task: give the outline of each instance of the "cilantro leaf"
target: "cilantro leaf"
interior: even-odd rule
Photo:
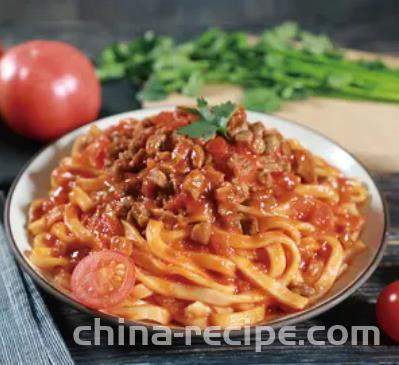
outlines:
[[[301,41],[303,49],[309,53],[315,55],[320,55],[335,51],[334,50],[334,47],[330,39],[325,35],[315,35],[311,33],[306,31],[301,31]]]
[[[203,77],[199,71],[194,71],[189,77],[187,82],[182,88],[182,93],[185,95],[190,96],[194,96],[198,95],[202,88],[204,83]]]
[[[203,121],[203,120],[200,121],[196,122],[180,128],[178,129],[178,133],[181,134],[186,135],[193,138],[199,138],[201,137],[206,139],[210,138],[217,133],[217,126],[214,125]]]
[[[164,88],[161,82],[158,78],[153,75],[149,79],[146,83],[143,88],[138,94],[138,99],[141,100],[155,100],[153,101],[165,99],[164,98],[168,95]]]
[[[277,94],[275,90],[267,88],[253,88],[251,89],[246,89],[244,94],[244,98],[243,100],[244,104],[248,109],[261,112],[273,112],[279,109],[281,105],[281,99]]]
[[[208,106],[208,102],[202,97],[201,97],[197,99],[197,104],[199,115],[206,121],[210,121],[208,122],[212,123],[213,118]]]
[[[326,82],[327,80],[327,85],[333,89],[339,89],[349,85],[353,80],[352,75],[349,73],[340,73],[336,72],[329,75],[328,76]]]
[[[281,24],[270,30],[266,30],[261,37],[261,43],[273,49],[285,49],[290,47],[292,43],[295,39],[298,33],[298,26],[296,23],[288,21]]]
[[[232,113],[236,110],[237,106],[233,102],[229,101],[226,102],[218,105],[217,105],[212,108],[212,113],[217,117],[222,118],[231,117]]]
[[[232,103],[231,101],[227,101],[227,102],[217,105],[212,108],[212,112],[217,120],[217,124],[219,125],[218,131],[223,135],[227,135],[227,125],[233,114],[236,110],[237,108],[236,104]]]
[[[209,139],[217,133],[219,133],[227,137],[227,125],[232,116],[237,109],[237,105],[229,101],[210,108],[207,101],[203,98],[197,98],[197,109],[193,108],[183,108],[188,112],[200,116],[200,120],[187,126],[180,128],[176,131],[180,134],[186,135],[193,138],[202,138]]]
[[[182,106],[178,106],[178,110],[179,109],[186,112],[187,113],[196,115],[200,116],[200,114],[198,110],[199,109],[197,109],[193,107]]]
[[[202,97],[198,98],[197,99],[197,106],[200,111],[204,108],[208,108],[208,103],[206,99]]]

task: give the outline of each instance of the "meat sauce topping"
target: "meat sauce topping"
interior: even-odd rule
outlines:
[[[189,217],[192,224],[191,239],[203,245],[209,242],[209,224],[214,224],[227,231],[254,235],[260,231],[256,216],[245,214],[246,206],[266,216],[278,205],[288,201],[290,218],[311,222],[326,231],[345,236],[346,228],[356,228],[363,223],[352,216],[349,222],[343,215],[342,222],[335,220],[334,205],[324,203],[312,197],[304,197],[295,193],[295,187],[302,183],[329,183],[316,175],[316,165],[312,153],[302,149],[296,149],[275,130],[266,128],[261,122],[248,123],[245,111],[241,108],[233,116],[229,124],[227,139],[217,135],[209,140],[189,138],[178,133],[176,129],[195,121],[197,117],[181,109],[171,112],[164,112],[141,121],[128,119],[108,129],[95,146],[91,145],[90,157],[94,166],[103,167],[108,171],[109,194],[108,199],[114,206],[118,218],[125,219],[143,231],[149,219],[154,218],[163,222],[167,228],[176,228]],[[343,176],[332,183],[339,185],[340,200],[344,202],[350,185]],[[53,199],[61,199],[68,192],[53,192]],[[68,177],[58,170],[59,178],[65,179],[66,191],[68,184]]]

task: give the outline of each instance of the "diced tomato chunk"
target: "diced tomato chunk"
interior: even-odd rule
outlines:
[[[312,198],[296,197],[291,203],[290,207],[292,212],[292,217],[295,219],[304,221],[308,221],[311,213],[311,211],[314,205],[314,199]]]
[[[229,152],[229,148],[228,144],[224,138],[219,136],[217,136],[208,142],[206,146],[206,149],[215,159],[222,158]]]
[[[164,205],[164,208],[173,212],[177,214],[180,210],[185,209],[190,217],[191,216],[202,214],[206,210],[206,205],[204,201],[200,199],[195,199],[189,194],[183,192],[176,195]]]
[[[292,173],[284,172],[272,172],[271,175],[273,180],[274,186],[274,191],[277,196],[280,196],[284,194],[289,191],[292,191],[299,183],[300,185],[300,177]]]
[[[117,235],[121,235],[123,234],[123,230],[120,221],[114,216],[109,215],[111,214],[104,214],[101,219],[98,225],[98,227],[102,233],[109,236],[109,237]]]
[[[50,193],[49,196],[51,202],[58,205],[61,204],[65,204],[67,203],[69,199],[68,197],[69,189],[68,185],[60,185]]]
[[[157,125],[159,125],[160,124],[165,125],[172,122],[174,119],[174,113],[172,112],[160,112],[159,114],[151,118],[152,122]]]
[[[159,127],[165,127],[169,130],[173,130],[187,125],[189,122],[189,118],[188,116],[183,114],[184,113],[170,112],[162,112],[157,115],[151,119],[153,123],[157,125]]]
[[[109,211],[103,211],[99,210],[94,214],[83,213],[81,216],[82,223],[88,227],[92,231],[102,240],[108,241],[111,237],[119,235],[123,235],[123,228],[119,220],[116,215]]]
[[[299,197],[291,202],[291,207],[293,218],[311,223],[326,231],[333,231],[335,224],[335,220],[334,215],[332,209],[328,204],[310,197]]]
[[[105,159],[107,154],[107,150],[106,150],[108,146],[111,142],[109,138],[107,136],[103,135],[101,136],[91,143],[89,145],[86,149],[87,157],[88,158],[91,165],[97,168],[103,168],[105,163]]]
[[[181,193],[176,195],[164,205],[164,208],[173,212],[176,213],[181,209],[183,209],[187,203],[188,195],[185,193]]]
[[[331,207],[326,203],[318,201],[316,201],[316,203],[314,207],[313,208],[310,219],[313,224],[321,228],[326,231],[332,231],[334,228],[334,215]]]

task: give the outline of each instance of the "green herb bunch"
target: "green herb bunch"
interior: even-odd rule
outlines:
[[[139,99],[144,100],[161,100],[174,91],[190,96],[199,96],[204,84],[225,83],[242,86],[245,90],[243,103],[248,109],[270,112],[277,111],[285,100],[296,100],[305,98],[310,95],[319,95],[343,98],[399,102],[399,71],[391,69],[378,60],[372,61],[352,61],[345,58],[343,53],[335,47],[326,35],[315,35],[301,29],[295,23],[287,22],[265,31],[253,43],[247,33],[241,32],[228,33],[218,29],[211,29],[192,41],[178,44],[170,37],[157,36],[150,32],[130,42],[118,43],[104,49],[97,63],[97,71],[101,80],[116,79],[126,77],[140,88]]]

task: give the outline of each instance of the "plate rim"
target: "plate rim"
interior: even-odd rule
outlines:
[[[133,321],[125,319],[122,324],[119,317],[95,310],[84,306],[60,290],[48,280],[39,275],[24,255],[19,249],[11,229],[10,218],[11,203],[15,189],[21,178],[40,154],[52,146],[58,144],[63,138],[67,139],[70,135],[86,128],[91,125],[111,119],[123,119],[134,113],[143,112],[154,113],[172,109],[177,105],[168,105],[157,107],[136,109],[129,111],[111,115],[101,118],[74,129],[42,147],[24,164],[14,179],[7,195],[3,216],[4,225],[7,242],[17,261],[30,276],[36,284],[59,300],[93,317],[98,317],[113,325],[142,326],[151,331],[163,327],[167,327],[173,332],[185,333],[185,327],[172,327]],[[298,126],[326,140],[339,148],[351,157],[357,164],[361,166],[375,187],[382,204],[383,226],[382,233],[377,251],[369,265],[362,270],[362,274],[347,287],[334,295],[326,301],[301,312],[297,312],[268,323],[262,323],[250,326],[250,334],[254,333],[256,327],[265,326],[275,329],[285,326],[300,323],[315,317],[329,310],[345,300],[364,284],[375,271],[382,259],[388,243],[388,235],[390,224],[390,220],[387,203],[384,195],[369,169],[352,153],[331,138],[308,126],[292,120],[273,115],[247,110],[247,112],[264,116]],[[231,337],[243,336],[244,328],[231,331]],[[195,334],[195,337],[203,337],[204,330],[199,334]]]

